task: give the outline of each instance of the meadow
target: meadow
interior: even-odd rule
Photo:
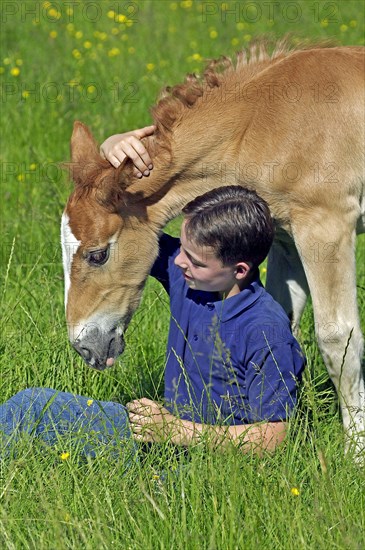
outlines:
[[[257,36],[268,35],[277,40],[289,32],[293,43],[329,38],[342,45],[364,45],[364,1],[237,1],[217,2],[164,0],[45,2],[16,0],[1,2],[2,27],[0,68],[2,124],[1,171],[1,278],[0,403],[25,387],[49,387],[89,396],[93,399],[127,401],[144,396],[154,399],[162,398],[164,358],[169,316],[168,300],[161,286],[148,279],[142,302],[127,332],[125,352],[113,369],[98,373],[88,368],[68,344],[63,303],[63,274],[59,236],[60,216],[72,187],[59,163],[69,159],[69,141],[74,119],[87,123],[100,143],[109,135],[151,123],[149,111],[163,85],[179,83],[187,72],[201,72],[206,59],[233,54]],[[312,312],[309,302],[302,322],[300,340],[308,360],[298,410],[290,425],[288,438],[275,454],[258,458],[233,449],[214,453],[206,440],[184,452],[168,444],[139,449],[139,460],[128,464],[121,448],[118,459],[106,450],[93,459],[80,460],[75,442],[66,437],[53,447],[22,438],[13,456],[0,462],[0,546],[9,550],[69,548],[97,549],[193,549],[294,548],[359,550],[365,547],[365,470],[344,456],[343,433],[336,395],[315,342]],[[365,239],[362,235],[357,242],[358,274],[358,299],[363,329],[365,324],[365,268],[363,263]],[[167,230],[177,236],[179,220],[172,221]]]

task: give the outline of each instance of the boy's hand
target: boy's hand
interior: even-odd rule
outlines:
[[[161,405],[147,398],[143,398],[131,402],[126,405],[129,415],[130,424],[134,439],[143,442],[164,442],[171,436],[171,430],[174,420],[174,416],[165,408]]]
[[[107,160],[116,168],[124,161],[127,157],[131,159],[134,165],[134,174],[138,177],[148,176],[153,167],[151,159],[148,152],[140,140],[145,137],[152,135],[157,128],[153,125],[121,134],[112,135],[103,142],[100,148],[100,155]]]

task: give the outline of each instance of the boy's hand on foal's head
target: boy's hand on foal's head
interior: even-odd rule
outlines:
[[[156,127],[152,125],[126,133],[113,135],[106,139],[102,144],[100,148],[100,155],[107,160],[116,168],[127,158],[131,159],[134,165],[134,175],[140,178],[144,176],[148,176],[153,167],[152,161],[148,152],[140,140],[145,137],[152,135],[155,131]]]

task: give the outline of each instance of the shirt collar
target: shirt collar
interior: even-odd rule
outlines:
[[[219,320],[222,322],[228,321],[245,310],[249,309],[260,297],[264,293],[264,288],[258,276],[249,285],[249,286],[237,294],[229,298],[223,300],[219,298],[217,293],[207,292],[188,289],[187,293],[187,297],[204,306],[211,310],[215,310]]]

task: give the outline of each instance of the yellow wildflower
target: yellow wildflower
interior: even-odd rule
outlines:
[[[244,22],[238,22],[236,26],[237,30],[241,31],[245,29],[245,25],[246,26]]]
[[[51,2],[47,1],[45,2],[43,2],[42,7],[46,9],[47,9],[51,6]]]
[[[353,28],[355,28],[357,26],[357,22],[356,20],[352,20],[349,22],[349,26]]]
[[[213,39],[217,38],[218,34],[216,30],[211,30],[209,34],[210,38]]]
[[[323,28],[327,28],[329,23],[327,19],[324,19],[320,21],[320,26]]]
[[[147,62],[146,67],[148,71],[153,71],[155,67],[155,64],[153,63],[148,63]]]
[[[115,12],[113,10],[109,10],[107,13],[107,17],[111,19],[113,19],[115,15]]]
[[[9,65],[11,62],[10,58],[4,58],[3,62],[5,65]]]
[[[17,180],[21,182],[25,180],[25,175],[23,174],[18,174],[17,176]]]
[[[193,4],[192,0],[185,0],[181,1],[181,7],[185,8],[186,9],[191,8]]]
[[[127,22],[127,18],[126,16],[122,14],[118,14],[116,18],[116,22],[117,21],[120,23],[125,23]]]
[[[348,30],[348,26],[344,24],[343,23],[340,27],[340,31],[342,32],[346,32]]]
[[[88,41],[85,41],[83,45],[85,49],[90,49],[92,47],[92,43],[91,42],[87,40]]]
[[[23,60],[21,59],[16,59],[15,63],[16,63],[17,66],[22,66],[23,64]]]
[[[35,163],[31,163],[29,167],[30,170],[32,171],[36,170],[37,166],[37,164]]]
[[[74,11],[73,13],[73,8],[70,8],[70,7],[66,9],[66,14],[70,16],[73,15]]]
[[[249,34],[247,34],[243,36],[244,40],[247,42],[249,42],[251,40],[252,36]]]
[[[5,70],[5,68],[0,66],[0,74],[4,74]]]
[[[127,41],[129,37],[128,36],[128,35],[124,33],[124,34],[121,35],[121,40],[123,41]]]
[[[128,49],[128,53],[133,54],[137,51],[136,50],[134,47],[129,47]]]
[[[160,478],[160,476],[156,474],[155,473],[152,477],[153,480],[159,480]]]
[[[81,54],[79,50],[77,49],[73,49],[72,52],[72,54],[75,59],[79,59],[81,58]]]
[[[58,31],[53,30],[51,32],[50,30],[49,36],[52,38],[56,38],[58,33],[56,32]]]
[[[177,2],[174,2],[170,3],[170,8],[172,11],[176,11],[178,7],[178,6]]]
[[[22,93],[22,98],[27,99],[29,97],[30,93],[29,91],[25,90]]]
[[[20,73],[20,69],[17,67],[13,67],[10,71],[11,75],[14,76],[18,76]]]
[[[94,400],[92,399],[88,399],[87,402],[87,406],[91,406],[93,404]],[[95,87],[93,86],[89,86],[88,89],[89,92],[89,88],[94,88],[95,90]]]
[[[119,48],[115,47],[110,50],[109,49],[108,55],[109,57],[113,57],[119,55],[120,53],[120,52]]]
[[[62,452],[60,456],[61,460],[65,461],[66,460],[70,457],[70,453],[68,452]]]
[[[66,26],[67,31],[71,33],[74,31],[74,27],[75,28],[73,23],[68,23]]]
[[[292,487],[291,490],[291,494],[294,496],[299,496],[300,492],[298,488],[296,487]]]
[[[113,27],[111,31],[112,35],[116,35],[119,34],[119,29],[117,27]]]
[[[236,38],[232,38],[231,42],[232,46],[235,46],[239,44],[239,40]]]
[[[83,33],[82,31],[78,31],[75,33],[75,37],[78,39],[82,38],[83,37]]]
[[[47,14],[51,17],[55,19],[59,19],[61,17],[61,13],[56,10],[57,9],[52,8],[48,10]]]

